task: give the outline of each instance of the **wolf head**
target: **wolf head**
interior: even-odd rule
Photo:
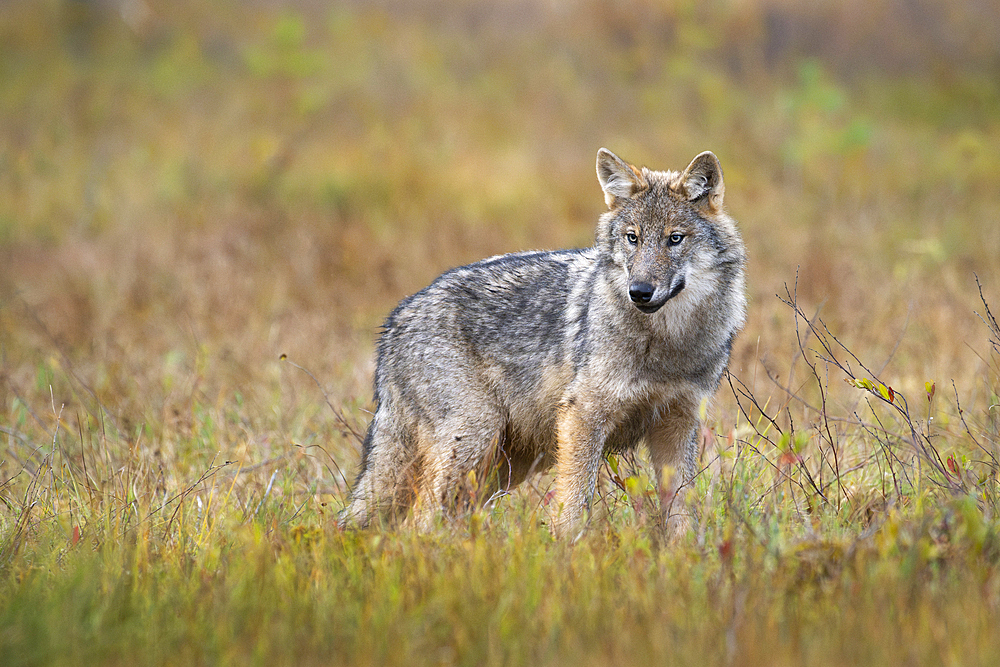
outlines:
[[[714,153],[704,152],[695,157],[683,172],[659,172],[633,166],[603,147],[597,155],[597,173],[609,211],[602,216],[597,232],[597,244],[603,256],[622,271],[620,284],[634,307],[646,314],[655,313],[671,300],[686,292],[709,293],[722,287],[722,282],[742,279],[743,247],[733,220],[723,211],[724,184],[721,166]]]

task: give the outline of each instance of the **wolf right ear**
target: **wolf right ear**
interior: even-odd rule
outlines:
[[[609,208],[615,208],[617,199],[627,199],[647,189],[649,185],[639,169],[621,159],[606,148],[602,148],[598,151],[597,160],[597,175],[605,196],[606,203]]]
[[[721,166],[716,156],[711,151],[705,151],[694,158],[679,178],[681,190],[687,197],[689,201],[703,203],[713,212],[721,211],[724,193],[724,185]]]

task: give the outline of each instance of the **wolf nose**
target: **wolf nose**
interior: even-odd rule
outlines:
[[[642,283],[635,283],[630,286],[629,291],[630,298],[634,303],[641,304],[647,303],[652,299],[655,289],[653,285],[644,282]]]

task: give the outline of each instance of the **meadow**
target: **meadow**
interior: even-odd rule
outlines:
[[[108,664],[485,665],[499,664],[1000,665],[1000,325],[1000,8],[985,0],[843,0],[813,8],[783,0],[496,2],[461,0],[310,2],[13,0],[0,3],[0,665]],[[602,145],[635,164],[680,170],[702,149],[716,152],[725,170],[726,204],[748,244],[749,317],[715,401],[706,409],[699,477],[683,499],[698,520],[673,543],[658,528],[650,471],[642,456],[608,458],[589,530],[575,543],[552,538],[546,474],[495,502],[420,534],[401,524],[342,532],[335,522],[356,472],[370,405],[374,347],[381,321],[397,302],[449,268],[505,251],[588,246],[604,204],[593,166]]]

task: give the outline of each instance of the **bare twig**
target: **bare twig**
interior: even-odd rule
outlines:
[[[287,355],[283,354],[279,358],[294,367],[306,373],[313,381],[322,393],[327,404],[333,413],[338,424],[360,444],[364,443],[364,437],[347,419],[343,412],[332,404],[329,395],[322,385],[312,372],[288,359]]]

